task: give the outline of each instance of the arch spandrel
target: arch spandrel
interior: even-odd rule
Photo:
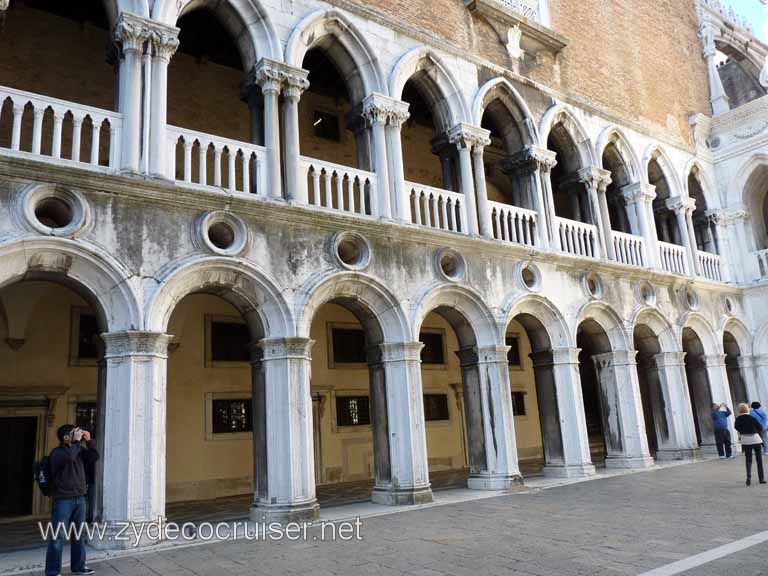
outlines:
[[[631,350],[633,348],[624,322],[620,314],[609,305],[604,302],[595,301],[587,304],[577,314],[573,329],[573,339],[576,340],[576,335],[581,325],[587,321],[591,321],[595,322],[600,326],[607,336],[610,343],[611,350],[615,352]]]
[[[510,321],[521,316],[533,318],[536,322],[530,323],[522,322],[523,325],[536,348],[542,349],[551,348],[566,348],[575,346],[575,340],[571,340],[565,317],[552,302],[541,296],[533,294],[514,294],[508,298],[503,307],[501,331],[505,333]],[[533,326],[537,322],[544,330],[544,334],[537,334],[539,326]]]

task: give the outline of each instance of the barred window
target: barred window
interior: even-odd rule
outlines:
[[[520,366],[521,362],[519,346],[519,338],[516,336],[506,336],[506,345],[510,347],[507,356],[509,366]]]
[[[92,437],[95,437],[98,424],[98,404],[95,402],[80,402],[76,404],[75,413],[75,426],[81,428],[90,432]]]
[[[370,425],[370,415],[369,400],[368,396],[336,396],[337,426],[345,426]]]
[[[212,402],[212,413],[213,421],[212,430],[214,434],[220,434],[252,432],[252,410],[251,399],[214,399]]]
[[[512,392],[513,416],[526,416],[525,397],[525,392]]]
[[[441,332],[420,332],[419,339],[424,345],[421,351],[421,360],[423,364],[434,364],[441,365],[445,363],[443,341],[443,337]]]
[[[424,403],[425,421],[434,421],[449,420],[448,397],[446,394],[424,394]]]
[[[366,342],[364,330],[356,328],[332,328],[332,337],[333,357],[334,363],[367,363],[366,346]]]
[[[218,362],[248,362],[250,359],[249,351],[250,335],[249,330],[247,325],[243,323],[219,321],[211,321],[210,329],[211,337],[211,360]]]

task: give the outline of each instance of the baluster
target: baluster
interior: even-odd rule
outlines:
[[[332,189],[331,181],[332,175],[328,169],[323,169],[324,182],[325,196],[326,208],[333,208]]]
[[[335,174],[335,195],[337,206],[339,211],[345,211],[344,203],[343,198],[343,191],[344,175],[336,171]]]
[[[419,193],[412,189],[411,196],[413,200],[414,218],[415,224],[421,226],[421,214],[419,198]]]
[[[23,104],[19,104],[13,103],[13,114],[12,137],[11,148],[16,151],[20,150],[21,129],[22,125],[22,118],[25,105]]]
[[[100,139],[101,123],[92,117],[92,135],[90,159],[90,164],[97,166],[99,165]],[[110,143],[113,144],[114,140]]]
[[[42,131],[42,126],[45,109],[37,107],[33,109],[33,123],[32,146],[32,153],[40,155],[41,151]]]
[[[354,176],[348,175],[346,193],[348,209],[351,212],[358,213],[362,215],[366,214],[363,190],[363,184],[359,176]],[[357,188],[360,200],[357,210],[355,204],[355,188]]]
[[[236,156],[237,152],[232,149],[231,147],[227,147],[228,161],[228,189],[231,191],[235,191],[236,185],[236,173],[235,169],[236,163]]]
[[[252,189],[252,184],[251,180],[250,171],[251,156],[244,151],[243,150],[242,160],[242,164],[243,184],[242,188],[244,193],[251,193]]]
[[[72,143],[72,149],[71,160],[75,162],[80,162],[81,133],[81,130],[83,121],[83,117],[73,115],[72,122],[73,126]]]
[[[199,183],[202,185],[208,185],[207,170],[207,161],[209,146],[209,142],[198,141],[199,147]]]
[[[53,109],[54,120],[52,142],[52,156],[55,158],[61,158],[62,134],[62,128],[64,117],[65,115],[55,109]]]
[[[493,208],[491,212],[492,221],[494,224],[494,237],[498,240],[504,240],[503,233],[501,229],[501,226],[499,218],[499,210]]]
[[[425,207],[425,211],[428,211],[428,218],[425,213],[425,220],[427,221],[427,225],[434,228],[439,228],[439,215],[437,207],[437,199],[434,193],[430,193],[427,199],[427,206]]]
[[[215,143],[214,144],[214,186],[221,187],[222,183],[222,168],[221,163],[222,161],[223,147]]]
[[[188,138],[184,138],[183,145],[184,150],[183,161],[184,162],[183,177],[185,182],[190,183],[192,182],[192,164],[191,160],[192,154],[193,141]]]
[[[321,206],[320,193],[320,174],[318,170],[312,165],[310,168],[312,174],[313,188],[313,205],[317,206]]]
[[[446,229],[448,226],[448,208],[447,203],[444,199],[440,204],[441,212],[441,216],[443,224],[443,225]]]

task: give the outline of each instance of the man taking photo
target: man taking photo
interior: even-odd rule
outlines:
[[[52,504],[51,524],[54,531],[58,525],[63,528],[71,524],[81,527],[85,520],[86,510],[85,494],[87,493],[85,467],[98,460],[99,456],[89,432],[66,423],[56,431],[60,444],[49,456],[52,488],[51,492]],[[57,538],[49,541],[46,557],[45,576],[60,576],[65,537],[64,530],[60,530]],[[81,531],[80,537],[71,541],[71,566],[72,574],[92,574],[95,572],[86,566],[86,556],[84,535]]]

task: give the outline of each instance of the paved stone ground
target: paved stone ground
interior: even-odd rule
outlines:
[[[353,575],[476,576],[635,575],[766,530],[768,485],[744,486],[742,459],[734,461],[717,460],[557,487],[551,489],[421,509],[363,519],[362,542],[256,542],[236,541],[154,552],[100,562],[94,566],[102,575],[267,575]],[[768,574],[768,542],[683,573],[687,576],[720,575],[758,576]]]

